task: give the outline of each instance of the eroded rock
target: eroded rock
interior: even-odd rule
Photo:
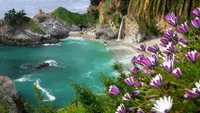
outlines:
[[[22,113],[26,110],[24,110],[23,100],[18,93],[16,89],[14,84],[11,79],[5,76],[5,77],[1,75],[0,76],[0,107],[1,105],[1,101],[2,103],[3,99],[7,102],[9,113]]]

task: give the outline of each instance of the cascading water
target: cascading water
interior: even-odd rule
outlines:
[[[118,37],[117,41],[120,41],[121,37],[122,28],[123,26],[124,16],[123,16],[121,21],[120,28],[118,33]]]

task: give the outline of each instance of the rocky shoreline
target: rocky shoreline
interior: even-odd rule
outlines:
[[[18,93],[15,87],[15,85],[12,81],[11,79],[6,76],[4,76],[0,75],[0,106],[3,106],[4,103],[4,105],[8,105],[7,108],[9,113],[23,113],[25,112],[24,105],[24,101]],[[3,109],[0,109],[0,113],[1,111]],[[5,98],[5,102],[4,100]]]

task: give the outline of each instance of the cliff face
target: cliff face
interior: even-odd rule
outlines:
[[[200,6],[200,1],[198,0],[103,0],[99,3],[98,7],[99,15],[99,23],[102,24],[108,24],[113,30],[118,31],[120,23],[122,16],[126,15],[124,23],[125,24],[122,31],[122,38],[134,43],[140,42],[146,39],[156,38],[155,37],[155,36],[159,37],[159,31],[162,32],[166,30],[166,29],[170,27],[166,21],[164,20],[164,16],[169,12],[174,12],[180,19],[180,23],[184,22],[184,20],[189,19],[191,19],[191,11],[195,8]]]
[[[7,77],[1,76],[0,74],[0,106],[3,106],[1,105],[3,100],[4,99],[5,99],[8,106],[9,113],[20,113],[24,112],[23,100],[22,100],[17,91],[13,82]],[[3,109],[0,109],[0,112],[2,112],[1,110]]]
[[[182,20],[178,20],[183,24],[184,20],[192,18],[191,17],[191,11],[195,8],[199,6],[200,6],[200,1],[198,0],[131,0],[129,4],[127,18],[125,21],[125,26],[123,31],[124,33],[124,38],[129,41],[135,43],[148,39],[156,38],[155,36],[159,37],[157,30],[161,32],[163,32],[170,27],[166,21],[164,19],[165,15],[169,12],[173,12]],[[134,29],[137,25],[138,26],[138,30]]]
[[[200,6],[200,1],[198,0],[131,0],[129,5],[128,12],[128,16],[132,16],[139,19],[144,19],[148,24],[152,24],[154,21],[157,22],[164,18],[165,15],[169,12],[174,11],[177,16],[182,18],[185,19],[189,19],[191,16],[191,11],[195,8]]]

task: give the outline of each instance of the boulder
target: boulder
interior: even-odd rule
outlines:
[[[96,39],[104,39],[108,40],[117,38],[117,35],[118,33],[112,30],[109,26],[110,25],[102,24],[101,25],[97,25],[95,35],[96,33]]]
[[[148,35],[147,34],[146,32],[141,30],[139,25],[135,19],[133,18],[129,18],[125,17],[124,22],[125,20],[124,28],[122,32],[122,35],[125,40],[126,41],[132,43],[137,43],[141,42],[145,40],[153,39],[157,38],[156,36],[152,36]]]
[[[23,103],[24,102],[23,100],[18,93],[13,82],[12,81],[12,80],[7,77],[5,77],[1,75],[0,76],[0,105],[1,107],[1,102],[2,104],[3,100],[6,100],[3,102],[6,102],[8,106],[9,113],[23,113],[25,111]]]
[[[40,69],[46,67],[47,67],[51,64],[44,62],[39,64],[34,68],[36,69]]]
[[[75,25],[71,25],[70,30],[71,31],[81,31],[81,28],[80,27]]]

